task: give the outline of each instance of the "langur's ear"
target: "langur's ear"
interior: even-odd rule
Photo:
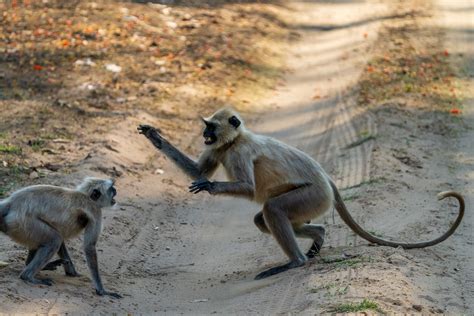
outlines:
[[[201,116],[200,117],[203,123],[207,126],[211,123],[205,118]]]
[[[241,122],[236,116],[233,116],[229,118],[228,121],[234,128],[238,128],[240,126]]]
[[[90,197],[93,201],[97,201],[100,197],[101,196],[101,192],[97,189],[94,189],[91,194]]]

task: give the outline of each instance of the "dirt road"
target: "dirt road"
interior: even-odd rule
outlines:
[[[98,146],[89,159],[78,165],[74,173],[65,177],[65,182],[70,182],[92,172],[97,164],[125,166],[129,172],[117,181],[121,206],[105,212],[104,233],[100,241],[100,264],[105,286],[125,295],[120,301],[94,296],[83,259],[80,240],[72,243],[72,256],[83,276],[76,279],[67,278],[58,272],[45,273],[57,282],[52,288],[26,287],[17,277],[22,267],[23,250],[1,236],[1,260],[13,262],[0,271],[1,312],[49,313],[54,314],[74,313],[197,314],[317,314],[338,310],[344,303],[371,300],[384,312],[468,313],[474,309],[473,218],[469,210],[459,232],[443,244],[424,250],[405,250],[370,246],[352,233],[339,219],[328,214],[320,220],[327,225],[327,240],[320,257],[306,266],[263,281],[254,281],[253,277],[259,272],[286,259],[274,241],[253,227],[253,216],[261,207],[243,200],[187,194],[188,180],[135,132],[138,123],[155,123],[157,118],[141,113],[126,120],[104,139],[114,145],[114,151]],[[444,116],[419,113],[397,103],[370,110],[357,105],[357,83],[371,57],[384,23],[404,18],[407,14],[381,2],[345,1],[296,1],[294,27],[302,36],[287,58],[291,72],[283,85],[264,104],[265,111],[248,118],[249,128],[278,138],[307,152],[319,160],[336,180],[355,218],[373,233],[410,240],[425,239],[444,231],[455,213],[453,203],[438,204],[434,195],[439,191],[455,188],[463,192],[471,202],[474,197],[472,147],[474,117],[472,97],[465,103],[463,123],[459,123],[457,138],[452,142],[449,134],[422,127],[437,125]],[[472,93],[474,68],[472,58],[472,2],[439,0],[422,25],[439,28],[446,33],[446,47],[450,47],[453,68],[465,70],[459,73]],[[195,142],[201,142],[197,125],[186,149],[196,153]],[[343,253],[355,255],[354,259],[339,261]],[[360,139],[373,135],[359,146],[349,146]],[[402,149],[411,160],[397,158]]]

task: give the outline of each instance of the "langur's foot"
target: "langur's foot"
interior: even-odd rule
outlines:
[[[300,260],[296,261],[292,261],[284,265],[274,267],[262,272],[255,277],[255,280],[258,280],[266,278],[270,276],[284,272],[290,269],[296,268],[304,265],[306,261]]]

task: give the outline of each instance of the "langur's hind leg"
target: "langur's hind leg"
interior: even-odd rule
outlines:
[[[257,213],[254,218],[254,223],[261,232],[269,234],[271,233],[266,224],[264,218],[262,210],[261,212]]]
[[[304,238],[308,238],[314,240],[306,255],[309,258],[314,258],[320,251],[324,242],[325,234],[325,230],[324,226],[320,225],[312,224],[304,224],[300,226],[294,226],[295,233],[297,237]]]
[[[59,256],[63,262],[63,265],[65,272],[66,275],[72,277],[77,277],[81,275],[76,271],[76,270],[74,265],[70,257],[64,242],[63,242],[60,247],[58,253]]]
[[[62,239],[58,232],[48,225],[40,220],[36,220],[35,226],[35,230],[40,232],[44,241],[40,245],[35,251],[30,252],[27,261],[29,260],[28,264],[21,273],[20,278],[25,281],[35,284],[52,285],[52,280],[47,278],[43,279],[36,278],[37,273],[43,268],[59,249],[62,242]]]
[[[306,254],[307,258],[314,258],[320,251],[324,242],[325,233],[325,229],[323,225],[309,224],[311,222],[306,220],[306,224],[300,225],[294,223],[293,227],[296,237],[301,238],[308,238],[314,240],[310,248]],[[261,232],[270,234],[270,232],[266,224],[263,216],[263,212],[258,212],[254,218],[254,222],[257,227]]]
[[[65,264],[66,263],[65,260],[61,259],[57,259],[46,264],[42,269],[43,270],[53,271],[57,269],[57,267]],[[25,263],[26,266],[30,263],[36,254],[37,250],[38,249],[31,249],[28,251],[28,255],[26,260]]]
[[[269,230],[284,252],[290,259],[289,263],[269,269],[259,274],[255,278],[256,280],[261,279],[304,265],[307,259],[300,249],[299,249],[291,223],[287,215],[285,210],[280,207],[278,203],[269,201],[268,200],[263,209],[263,215],[264,221]]]
[[[320,246],[324,238],[321,228],[316,225],[305,225],[301,226],[301,224],[318,216],[321,212],[325,210],[331,202],[331,197],[316,189],[311,185],[306,185],[267,200],[263,209],[263,222],[265,226],[262,225],[261,218],[258,213],[254,220],[255,224],[263,231],[266,226],[290,260],[287,264],[273,268],[263,272],[256,276],[256,279],[260,279],[297,267],[304,265],[307,260],[306,255],[302,253],[296,241],[293,225],[300,229],[296,232],[304,237],[316,239]]]

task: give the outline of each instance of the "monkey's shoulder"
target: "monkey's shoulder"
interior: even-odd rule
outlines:
[[[74,191],[71,189],[64,188],[59,186],[49,185],[40,184],[38,185],[33,185],[25,187],[14,192],[13,192],[11,196],[16,196],[26,194],[38,193],[45,194],[50,194],[48,193],[57,194],[63,192]]]
[[[38,206],[43,206],[53,210],[57,210],[58,212],[64,209],[75,210],[78,212],[82,212],[86,211],[95,213],[100,211],[100,208],[85,194],[77,190],[51,185],[32,185],[14,192],[5,200],[10,204],[27,204],[32,206],[28,208],[34,208]]]
[[[314,159],[304,152],[275,138],[263,135],[255,134],[251,134],[244,138],[241,144],[236,144],[241,147],[235,151],[240,153],[248,157],[253,157],[254,159],[261,158],[267,158],[271,160],[284,158],[289,159],[296,157],[307,160],[317,164],[317,163]]]

